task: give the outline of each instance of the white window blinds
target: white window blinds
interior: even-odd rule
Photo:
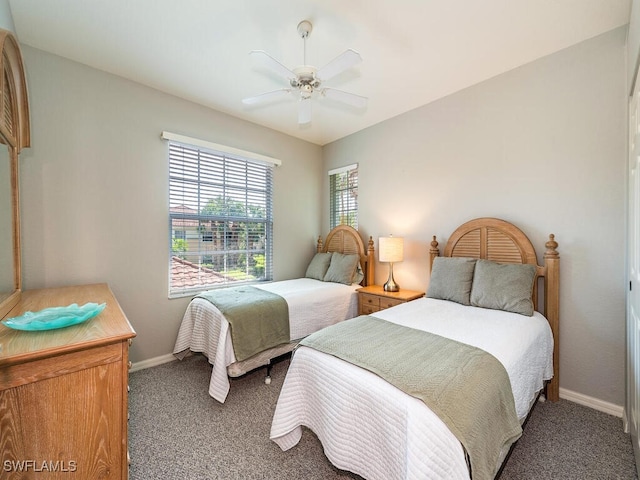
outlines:
[[[342,224],[351,226],[356,229],[358,228],[358,165],[356,164],[329,171],[330,182],[330,229]]]
[[[169,297],[188,295],[218,286],[272,280],[272,216],[273,163],[238,157],[223,151],[215,151],[203,147],[170,140],[168,144],[169,154],[169,222],[170,226]]]

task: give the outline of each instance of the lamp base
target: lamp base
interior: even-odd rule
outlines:
[[[390,263],[389,277],[387,281],[383,286],[383,290],[387,292],[398,292],[400,289],[399,285],[395,282],[393,275],[393,265],[394,264]]]
[[[400,290],[399,286],[395,283],[390,283],[389,281],[385,283],[383,287],[384,291],[389,292],[397,292]]]

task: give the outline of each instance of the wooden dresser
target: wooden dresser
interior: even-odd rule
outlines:
[[[61,288],[24,291],[18,304],[11,309],[5,318],[17,317],[27,311],[37,311],[47,307],[106,302],[106,308],[97,316],[81,324],[54,330],[35,332],[16,331],[0,324],[0,479],[115,479],[124,480],[128,478],[128,444],[127,433],[128,411],[128,350],[135,333],[107,284],[98,284]]]

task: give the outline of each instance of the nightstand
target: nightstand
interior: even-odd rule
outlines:
[[[359,315],[365,315],[389,308],[399,304],[408,302],[424,296],[424,292],[402,289],[397,292],[388,292],[384,291],[383,287],[379,285],[372,285],[357,289],[358,295]]]

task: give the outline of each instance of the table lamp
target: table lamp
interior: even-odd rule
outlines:
[[[379,237],[379,262],[389,262],[389,276],[387,281],[384,285],[384,291],[391,292],[395,292],[399,291],[399,286],[395,281],[393,275],[393,263],[403,261],[403,237],[394,237],[390,235],[389,237]]]

